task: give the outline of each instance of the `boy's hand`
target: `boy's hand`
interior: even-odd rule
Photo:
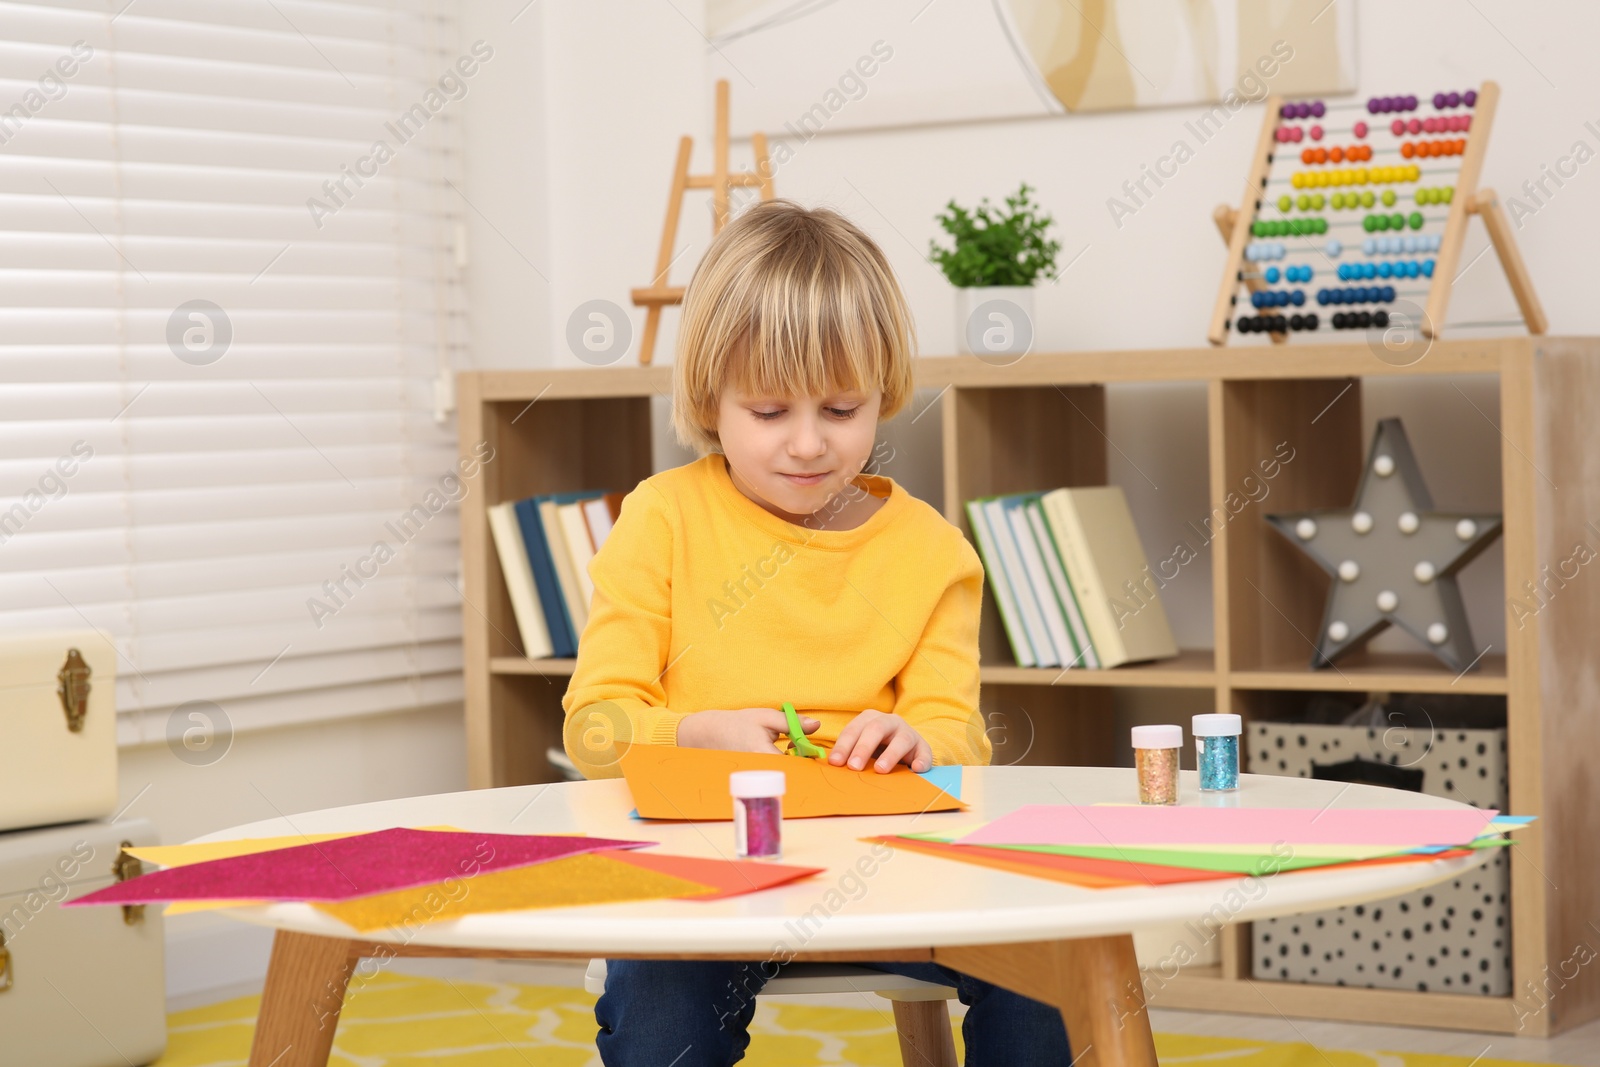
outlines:
[[[678,725],[677,742],[680,747],[699,747],[726,750],[771,753],[776,751],[774,745],[778,739],[788,737],[787,719],[783,711],[770,708],[748,708],[737,710],[705,710],[687,715]],[[801,715],[802,730],[808,735],[819,728],[821,721]]]
[[[847,761],[852,769],[861,770],[882,748],[873,769],[881,773],[889,773],[898,763],[905,762],[916,772],[928,771],[933,764],[931,748],[910,724],[896,714],[882,712],[875,709],[865,709],[856,715],[841,733],[828,758],[831,765],[842,765]]]

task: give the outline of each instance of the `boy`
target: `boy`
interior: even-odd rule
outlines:
[[[991,751],[978,710],[978,632],[983,572],[977,553],[953,525],[886,476],[868,473],[877,425],[911,402],[914,329],[903,295],[879,247],[841,215],[776,199],[749,208],[715,238],[686,290],[674,371],[673,428],[702,458],[648,478],[628,494],[608,540],[589,565],[595,591],[564,705],[567,753],[587,777],[617,776],[620,754],[633,742],[778,753],[787,734],[782,700],[803,710],[803,727],[836,764],[886,773],[902,762],[918,772],[937,764],[988,764]],[[756,991],[776,972],[772,963],[611,960],[597,1012],[599,1051],[607,1067],[728,1065],[743,1057]],[[956,986],[968,1012],[963,1027],[970,1067],[1071,1062],[1060,1014],[1053,1008],[932,964],[882,963],[878,968]]]

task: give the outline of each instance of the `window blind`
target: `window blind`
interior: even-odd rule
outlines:
[[[453,422],[437,411],[436,388],[464,353],[464,311],[459,282],[459,108],[493,48],[460,44],[447,0],[0,0],[0,634],[94,627],[117,644],[119,736],[123,744],[154,741],[197,722],[180,712],[194,700],[216,706],[232,730],[433,705],[461,699],[457,504],[483,477],[458,465]]]

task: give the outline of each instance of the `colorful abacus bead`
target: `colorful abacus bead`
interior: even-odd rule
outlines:
[[[1302,306],[1305,302],[1305,295],[1303,290],[1262,290],[1251,293],[1251,305],[1257,308],[1293,306]]]
[[[1275,315],[1241,316],[1234,326],[1239,333],[1282,333],[1290,331],[1317,330],[1320,318],[1314,313],[1288,315]]]
[[[1417,105],[1417,96],[1392,96],[1390,97],[1378,97],[1369,99],[1367,106],[1368,112],[1372,114],[1387,113],[1414,110]]]
[[[1386,328],[1390,322],[1387,311],[1381,309],[1374,312],[1363,311],[1357,312],[1339,312],[1332,315],[1331,324],[1335,329],[1378,328]]]
[[[1396,290],[1391,286],[1357,286],[1344,288],[1325,288],[1317,291],[1316,298],[1318,305],[1366,303],[1384,303],[1393,302],[1396,296]]]
[[[1357,121],[1354,125],[1352,131],[1353,135],[1359,139],[1366,138],[1368,131],[1368,127],[1366,122],[1362,121]]]

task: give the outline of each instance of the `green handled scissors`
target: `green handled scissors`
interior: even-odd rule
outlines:
[[[822,758],[825,754],[824,750],[807,739],[798,715],[792,703],[786,701],[781,704],[786,717],[792,748],[789,754],[809,758]]]

